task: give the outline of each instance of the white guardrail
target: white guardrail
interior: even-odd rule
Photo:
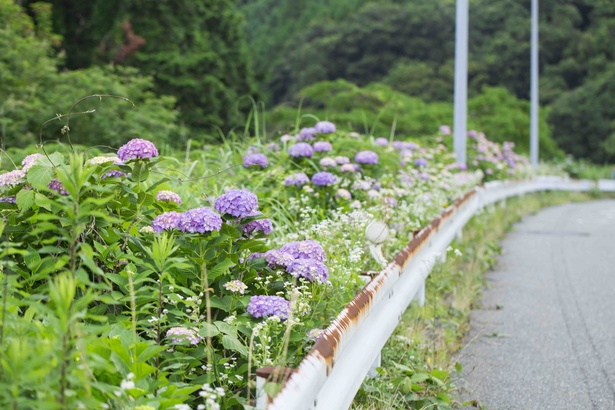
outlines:
[[[446,249],[470,219],[485,206],[516,196],[539,191],[557,190],[576,191],[598,190],[615,192],[615,180],[601,180],[597,182],[565,179],[558,177],[540,177],[533,180],[520,182],[504,181],[494,181],[474,189],[447,209],[427,227],[420,231],[386,268],[373,278],[343,310],[325,331],[296,369],[258,369],[257,374],[257,408],[271,410],[332,410],[349,408],[366,375],[379,364],[381,350],[401,319],[402,315],[412,300],[417,299],[423,304],[425,281],[437,259],[446,253]],[[272,400],[264,393],[263,386],[272,373],[276,376],[286,375],[287,379],[279,393]]]

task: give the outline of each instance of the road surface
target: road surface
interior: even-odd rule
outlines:
[[[472,312],[471,319],[472,328],[457,359],[463,366],[461,377],[455,382],[462,389],[458,399],[465,401],[476,400],[476,408],[504,410],[515,409],[529,410],[534,409],[615,409],[615,200],[601,200],[584,203],[571,204],[545,209],[517,224],[502,244],[503,252],[494,271],[487,275],[489,286],[481,300],[481,308]]]

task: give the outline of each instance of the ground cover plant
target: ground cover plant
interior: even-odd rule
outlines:
[[[338,130],[335,124],[324,120],[273,141],[260,136],[238,142],[232,134],[224,144],[160,155],[159,148],[144,138],[129,139],[113,154],[94,155],[89,147],[72,146],[68,116],[60,116],[64,143],[54,153],[41,144],[38,152],[23,152],[8,157],[11,170],[0,174],[1,289],[0,344],[1,348],[0,401],[5,408],[49,408],[180,409],[249,408],[254,399],[254,369],[269,365],[296,366],[318,335],[362,286],[360,273],[382,267],[367,255],[363,233],[367,223],[378,218],[389,225],[392,237],[384,254],[392,256],[422,227],[474,185],[493,178],[520,178],[530,175],[526,159],[515,154],[511,145],[492,144],[482,133],[472,132],[468,165],[456,163],[451,151],[450,129],[444,126],[420,146],[414,141],[379,138]]]

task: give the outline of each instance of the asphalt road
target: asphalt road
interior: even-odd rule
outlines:
[[[501,410],[518,409],[615,409],[615,200],[603,200],[585,203],[571,204],[546,209],[518,223],[502,244],[503,252],[494,271],[486,275],[490,286],[484,293],[480,309],[472,312],[471,320],[472,328],[457,359],[463,366],[461,377],[455,382],[462,388],[458,400],[477,400],[476,407]]]

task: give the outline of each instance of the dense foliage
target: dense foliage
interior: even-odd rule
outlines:
[[[169,142],[178,136],[177,113],[174,109],[174,98],[166,96],[156,96],[153,92],[153,85],[151,77],[140,75],[136,69],[107,66],[68,71],[58,71],[56,67],[62,62],[52,50],[52,45],[59,39],[49,31],[50,8],[43,4],[38,4],[36,18],[38,25],[34,25],[31,18],[11,0],[0,0],[0,69],[0,118],[3,143],[6,147],[23,146],[38,142],[41,124],[53,117],[53,113],[67,113],[71,108],[70,103],[85,95],[94,94],[113,94],[130,96],[135,105],[134,109],[129,102],[111,99],[102,101],[92,99],[79,107],[81,111],[95,110],[102,115],[75,115],[70,125],[79,125],[80,133],[74,142],[89,145],[118,145],[130,135],[148,138],[159,143]],[[55,121],[42,129],[43,140],[61,138],[60,130],[62,123]]]
[[[242,112],[247,110],[245,104],[239,105],[240,98],[253,94],[254,88],[250,67],[245,51],[245,42],[241,28],[243,17],[235,8],[233,0],[212,0],[161,2],[97,0],[84,2],[49,1],[53,6],[55,28],[63,37],[61,48],[67,54],[63,66],[71,70],[87,68],[96,65],[106,65],[112,62],[116,65],[135,67],[142,73],[153,78],[156,95],[171,95],[175,97],[181,121],[193,129],[206,130],[216,136],[218,127],[227,131],[232,127],[243,124]]]

